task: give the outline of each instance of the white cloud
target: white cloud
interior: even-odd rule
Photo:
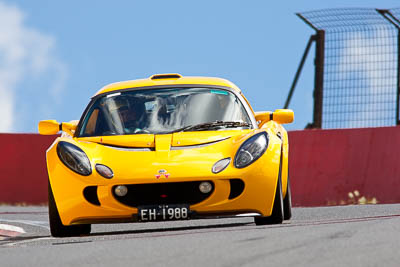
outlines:
[[[38,112],[43,116],[47,116],[51,115],[51,108],[45,103],[55,103],[63,89],[67,76],[67,71],[65,65],[54,55],[55,45],[55,40],[52,36],[42,33],[35,29],[26,25],[24,13],[17,7],[0,2],[0,112],[1,116],[0,123],[0,132],[8,132],[15,131],[19,125],[36,124],[37,122],[33,113]],[[40,90],[33,90],[36,86],[25,86],[34,83],[39,80],[46,83],[40,82],[42,86]],[[30,100],[25,102],[19,99]],[[26,130],[27,127],[20,127]]]

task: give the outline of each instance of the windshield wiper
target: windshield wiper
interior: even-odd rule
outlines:
[[[178,132],[202,130],[206,130],[219,127],[231,128],[242,127],[248,127],[252,126],[249,123],[240,121],[213,121],[215,122],[210,122],[193,125],[189,125],[175,130],[170,133],[173,133]]]

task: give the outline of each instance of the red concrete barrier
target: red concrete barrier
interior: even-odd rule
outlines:
[[[297,206],[320,206],[371,202],[386,203],[400,203],[400,158],[397,151],[400,146],[400,127],[385,127],[383,128],[349,129],[343,130],[309,130],[289,132],[290,144],[290,170],[293,204]],[[39,204],[47,202],[47,175],[45,159],[45,151],[57,136],[41,136],[37,134],[0,134],[0,203],[16,203]]]
[[[45,157],[45,152],[56,137],[54,136],[41,136],[37,134],[0,134],[0,203],[6,203],[11,204],[15,203],[40,204],[47,202],[47,173]]]
[[[297,206],[318,206],[344,204],[363,202],[372,203],[376,201],[380,203],[400,203],[400,159],[399,155],[400,141],[400,127],[385,127],[381,128],[350,129],[330,130],[314,130],[294,131],[289,133],[290,151],[290,171],[293,196],[293,204]]]

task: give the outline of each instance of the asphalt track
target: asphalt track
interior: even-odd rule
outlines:
[[[43,207],[22,207],[0,206],[0,266],[365,266],[400,266],[400,204],[394,205],[376,205],[309,208],[294,208],[292,220],[281,225],[269,226],[256,226],[251,218],[216,219],[168,222],[94,225],[90,236],[71,238],[52,238],[49,234],[47,218],[47,209]]]

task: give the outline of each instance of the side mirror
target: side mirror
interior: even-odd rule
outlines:
[[[41,135],[52,135],[57,134],[60,130],[60,124],[55,120],[42,120],[44,121],[40,121],[38,125],[38,130]]]
[[[43,135],[52,135],[57,134],[60,130],[65,132],[70,135],[73,136],[76,129],[79,121],[71,121],[67,123],[63,122],[64,123],[59,123],[55,120],[44,120],[39,122],[38,129],[40,134]]]
[[[267,122],[272,120],[278,123],[283,124],[289,123],[293,122],[294,118],[294,113],[292,110],[288,109],[278,109],[273,112],[267,111],[259,112],[255,112],[255,118],[257,122],[259,122],[258,126],[261,128]]]
[[[276,121],[277,123],[284,124],[293,122],[294,118],[294,114],[293,110],[287,109],[276,109],[272,114],[272,120]]]

